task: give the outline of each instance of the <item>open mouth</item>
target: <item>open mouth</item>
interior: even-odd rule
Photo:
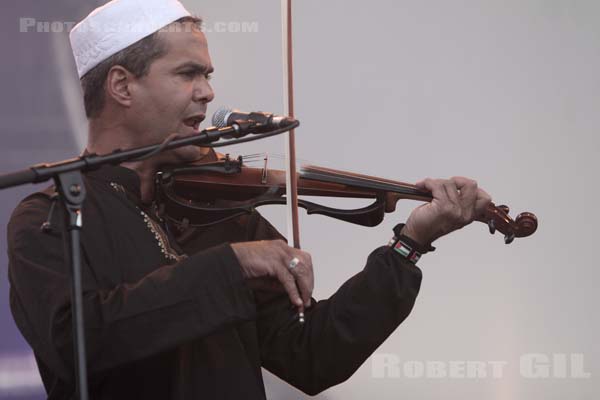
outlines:
[[[204,119],[205,119],[205,115],[198,115],[186,119],[182,122],[187,126],[192,127],[195,131],[199,131],[199,126]]]

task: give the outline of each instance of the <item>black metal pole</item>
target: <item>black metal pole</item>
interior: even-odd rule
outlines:
[[[72,258],[71,268],[73,277],[71,294],[73,305],[73,336],[76,338],[75,343],[75,366],[77,370],[76,394],[77,398],[84,400],[88,400],[88,393],[85,336],[83,312],[82,282],[81,263],[79,242],[80,238],[80,230],[77,228],[70,231]]]
[[[86,193],[81,171],[70,171],[61,173],[54,178],[60,200],[66,211],[66,222],[68,234],[68,255],[71,266],[71,303],[72,327],[75,375],[75,390],[76,398],[83,400],[88,400],[89,396],[87,378],[87,363],[85,339],[83,304],[82,269],[80,241],[80,235],[83,225],[82,208]]]

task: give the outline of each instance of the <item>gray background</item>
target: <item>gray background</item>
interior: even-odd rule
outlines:
[[[471,398],[502,399],[594,399],[600,388],[600,353],[595,340],[599,333],[596,250],[597,204],[598,137],[600,94],[600,1],[388,1],[355,2],[303,0],[295,3],[296,113],[303,123],[297,134],[298,156],[313,163],[411,182],[427,177],[468,176],[477,179],[498,204],[507,203],[513,216],[522,211],[533,211],[541,222],[537,234],[505,246],[500,235],[490,236],[486,227],[478,222],[435,243],[439,250],[421,259],[424,281],[412,316],[376,351],[376,356],[391,355],[404,362],[506,361],[502,378],[447,378],[374,377],[373,360],[368,360],[349,381],[316,397],[322,399]],[[0,108],[2,136],[1,170],[9,171],[38,162],[65,158],[79,153],[85,132],[80,95],[66,33],[19,33],[19,17],[65,21],[76,21],[94,8],[96,2],[24,0],[12,6],[3,5],[0,40],[2,50]],[[224,104],[248,110],[282,111],[280,1],[187,0],[183,3],[206,20],[210,31],[216,22],[258,22],[257,33],[207,32],[216,71],[213,82],[217,96],[209,112]],[[316,269],[315,297],[324,299],[360,268],[370,250],[388,241],[393,225],[404,220],[418,203],[407,200],[377,228],[363,228],[320,217],[301,215],[302,244],[313,256]],[[26,346],[9,315],[5,256],[0,270],[0,398],[42,398]],[[566,378],[529,379],[519,372],[519,357],[528,354],[583,354],[588,379]],[[248,154],[260,151],[283,154],[281,137],[228,149],[233,154]],[[265,372],[269,396],[274,399],[303,398],[302,394]],[[0,193],[2,226],[19,198],[34,189],[29,187]],[[271,207],[262,212],[285,233],[284,209]],[[358,205],[346,200],[345,207]]]

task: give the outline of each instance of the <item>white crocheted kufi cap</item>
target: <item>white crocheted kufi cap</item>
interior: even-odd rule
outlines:
[[[87,17],[74,27],[70,33],[70,41],[80,78],[97,65],[111,56],[179,19],[191,15],[179,1],[175,0],[113,0],[91,12]]]

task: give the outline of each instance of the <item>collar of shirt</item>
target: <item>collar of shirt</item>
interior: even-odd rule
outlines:
[[[98,169],[90,172],[86,174],[89,178],[105,182],[108,184],[114,183],[123,187],[132,198],[132,200],[137,205],[141,205],[141,188],[140,179],[137,173],[133,170],[122,166],[105,165]]]

